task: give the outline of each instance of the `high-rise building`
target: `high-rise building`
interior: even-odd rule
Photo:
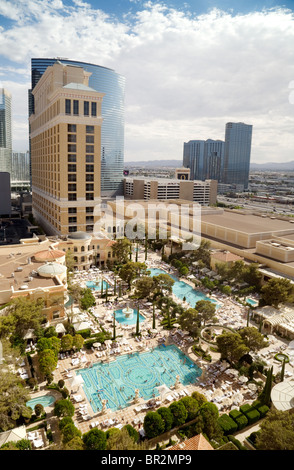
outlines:
[[[225,148],[224,161],[221,181],[225,184],[232,184],[243,185],[244,189],[248,189],[248,183],[250,163],[252,132],[252,125],[248,125],[241,122],[237,123],[230,122],[226,124],[225,137]]]
[[[224,153],[224,142],[220,140],[215,140],[209,139],[207,140],[192,140],[184,144],[183,159],[183,166],[190,169],[190,176],[191,180],[200,180],[213,179],[219,181],[221,176],[221,170]]]
[[[30,181],[30,164],[29,151],[25,152],[13,152],[12,157],[11,186],[29,185]]]
[[[89,79],[89,87],[105,95],[102,104],[102,114],[103,122],[101,132],[101,196],[108,198],[123,194],[124,145],[124,106],[125,84],[125,78],[117,73],[113,70],[102,66],[76,61],[66,59],[48,58],[33,58],[31,61],[31,84],[32,90],[29,90],[29,115],[34,111],[34,97],[31,92],[34,88],[48,67],[52,65],[58,60],[65,65],[69,65],[81,67],[90,74]]]
[[[0,90],[0,172],[7,172],[11,175],[12,151],[12,142],[11,119],[11,95],[6,89],[2,88]]]
[[[61,235],[79,231],[93,232],[94,222],[94,206],[100,202],[101,192],[100,178],[101,158],[101,127],[102,123],[101,110],[104,94],[96,91],[88,85],[90,73],[79,66],[67,65],[57,62],[48,67],[32,91],[34,99],[34,105],[30,117],[30,142],[32,185],[32,197],[33,213],[36,219],[48,234]]]

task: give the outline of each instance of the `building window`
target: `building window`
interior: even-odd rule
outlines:
[[[74,115],[78,115],[79,113],[79,101],[77,100],[73,100],[73,113]]]
[[[86,193],[86,200],[94,200],[94,193]]]
[[[76,184],[72,183],[69,183],[68,186],[68,191],[76,191]]]
[[[86,186],[86,191],[94,191],[94,184],[92,183],[87,183]]]
[[[86,207],[86,213],[93,213],[94,209],[94,207]]]
[[[94,165],[86,165],[86,172],[94,172]]]
[[[86,143],[88,143],[93,144],[94,142],[94,135],[86,135]]]
[[[77,213],[77,208],[75,207],[69,207],[68,209],[68,213],[75,214]]]
[[[76,145],[74,144],[68,144],[68,152],[71,153],[76,153]]]
[[[89,163],[94,163],[94,155],[86,155],[86,162]]]
[[[76,162],[76,154],[68,154],[68,162]]]
[[[89,101],[84,101],[84,114],[85,116],[89,116]]]
[[[92,225],[86,225],[86,231],[89,232],[93,232],[94,226]]]
[[[94,153],[94,145],[86,145],[86,153]]]
[[[94,174],[86,174],[86,181],[89,182],[93,182],[94,180]]]
[[[68,174],[68,182],[76,182],[76,174],[72,173]]]
[[[65,113],[67,114],[71,114],[71,101],[70,99],[66,99],[65,102]]]
[[[71,201],[76,201],[77,199],[77,197],[76,193],[68,193],[68,200]]]
[[[86,222],[94,222],[94,216],[86,216]]]
[[[76,132],[76,124],[68,124],[68,132]]]
[[[68,134],[68,142],[76,142],[76,134]]]
[[[88,125],[86,127],[86,134],[94,134],[94,126]]]
[[[96,117],[97,115],[97,103],[95,102],[91,102],[91,112],[92,116]]]
[[[76,172],[76,164],[68,164],[68,172]]]
[[[68,217],[68,223],[76,223],[77,221],[77,217]]]
[[[77,231],[77,227],[75,226],[71,226],[68,228],[69,232],[76,232]],[[77,261],[77,259],[75,259],[73,260]]]

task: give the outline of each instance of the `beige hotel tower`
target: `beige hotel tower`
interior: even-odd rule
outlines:
[[[30,117],[30,134],[33,213],[35,218],[49,235],[65,235],[72,232],[81,231],[93,232],[94,220],[93,212],[95,205],[100,202],[101,144],[101,107],[104,94],[96,91],[88,86],[89,73],[79,66],[66,65],[56,62],[53,66],[49,66],[33,90],[35,106],[35,112]]]

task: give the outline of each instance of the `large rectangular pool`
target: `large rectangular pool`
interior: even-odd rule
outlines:
[[[180,382],[185,386],[196,382],[202,371],[197,365],[178,348],[174,345],[160,345],[150,351],[129,353],[117,357],[114,361],[101,363],[99,362],[88,368],[78,370],[76,373],[82,376],[84,382],[83,389],[95,413],[102,409],[102,399],[107,400],[107,407],[113,410],[121,409],[132,405],[135,394],[135,390],[139,389],[139,396],[147,400],[153,397],[158,397],[159,393],[156,387],[164,384],[169,387],[174,385],[176,381],[176,376],[179,375]]]

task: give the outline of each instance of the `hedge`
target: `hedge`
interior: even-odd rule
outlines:
[[[237,424],[230,416],[226,414],[222,414],[218,419],[218,423],[223,430],[224,434],[231,434],[235,433],[238,429],[238,425]]]
[[[237,410],[232,410],[229,412],[229,416],[236,422],[238,426],[238,430],[240,430],[247,426],[248,422],[248,420],[247,418],[241,411]]]
[[[265,416],[269,410],[269,407],[266,405],[261,404],[257,406],[254,406],[254,407],[260,414],[260,418],[266,417]]]
[[[229,441],[230,441],[240,450],[246,450],[248,449],[244,446],[243,445],[240,441],[233,436],[232,435],[228,435],[228,437]]]
[[[252,407],[252,406],[248,404],[243,404],[245,405],[241,405],[240,408],[239,408],[242,413],[246,414],[246,412],[250,410]]]
[[[246,412],[246,416],[248,420],[248,425],[250,425],[258,421],[261,417],[260,413],[254,408],[253,408]]]

